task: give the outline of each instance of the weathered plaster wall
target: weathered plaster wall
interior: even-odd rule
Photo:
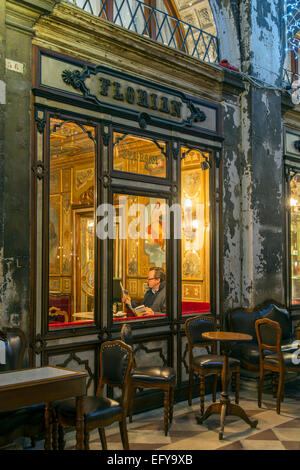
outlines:
[[[0,328],[2,324],[2,310],[3,312],[2,303],[3,279],[3,208],[3,184],[4,176],[3,172],[4,158],[4,149],[5,127],[6,91],[6,86],[4,78],[5,64],[5,2],[0,2]]]
[[[240,229],[241,223],[241,207],[240,202],[241,198],[240,175],[240,114],[239,103],[224,101],[222,106],[223,118],[223,131],[225,138],[224,142],[223,163],[223,247],[224,293],[225,309],[238,305],[240,305],[241,289],[241,264],[240,260],[241,244]]]
[[[270,85],[276,86],[280,86],[282,77],[282,71],[284,55],[284,48],[282,43],[284,34],[283,13],[283,0],[252,0],[247,2],[240,2],[239,18],[241,34],[240,39],[241,51],[242,71],[257,78]]]
[[[5,33],[5,47],[2,46],[2,60],[9,59],[23,65],[23,70],[16,71],[4,68],[4,62],[0,63],[6,88],[6,102],[4,113],[5,126],[2,130],[5,144],[1,148],[1,133],[0,137],[0,149],[3,153],[0,181],[0,254],[2,261],[2,271],[0,271],[1,315],[1,326],[17,326],[23,329],[25,335],[29,337],[30,264],[30,187],[31,165],[31,141],[30,137],[31,121],[31,63],[33,28],[34,23],[41,14],[51,11],[55,3],[53,0],[28,0],[25,7],[20,1],[9,0],[5,2],[1,1],[0,12],[0,39],[2,29]]]
[[[253,300],[254,304],[269,297],[284,301],[284,280],[283,276],[284,262],[284,211],[283,188],[282,183],[283,177],[282,140],[281,109],[281,98],[279,92],[252,88],[250,94],[248,103],[251,111],[251,126],[249,140],[251,152],[248,153],[247,160],[251,160],[252,167],[251,196],[251,211],[253,218],[253,273],[251,277],[254,283]],[[248,273],[244,273],[243,282],[247,285],[246,277]],[[244,248],[247,249],[247,240]]]
[[[4,222],[3,235],[3,299],[2,322],[4,326],[20,326],[26,332],[28,331],[29,313],[30,272],[29,267],[29,237],[30,225],[29,214],[30,204],[29,189],[30,167],[30,110],[31,76],[30,64],[31,56],[31,35],[15,29],[7,28],[6,37],[6,58],[16,61],[25,65],[23,74],[10,70],[6,70],[5,78],[7,90],[5,141],[4,184],[3,189],[3,218]]]
[[[281,77],[283,47],[281,43],[282,16],[281,1],[254,1],[242,2],[233,12],[240,20],[240,50],[242,71],[252,76],[255,80],[245,81],[245,90],[240,94],[239,113],[236,106],[234,113],[231,105],[223,104],[224,154],[224,309],[239,305],[252,306],[268,298],[284,301],[284,213],[282,180],[283,176],[282,141],[281,95],[276,89],[276,85]],[[256,79],[264,82],[259,84]]]

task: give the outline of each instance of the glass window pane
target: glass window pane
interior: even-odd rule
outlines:
[[[300,175],[296,175],[291,182],[291,194],[290,198],[291,218],[291,259],[292,293],[292,304],[300,304]]]
[[[114,230],[113,253],[113,322],[125,320],[135,320],[141,317],[146,318],[159,318],[166,316],[166,293],[165,289],[167,228],[167,211],[166,200],[161,198],[118,194],[114,194]],[[126,304],[126,291],[123,295],[122,287],[128,292],[131,302]],[[143,305],[147,308],[142,311],[135,310],[139,305]],[[151,268],[162,268],[160,270]]]
[[[118,133],[114,133],[113,169],[119,171],[145,175],[162,178],[166,178],[167,174],[166,153],[166,144],[160,141],[156,141],[144,138]]]
[[[190,314],[210,311],[210,245],[209,200],[209,154],[196,150],[191,150],[187,148],[182,148],[181,177],[182,241],[181,239],[182,253],[182,314]]]
[[[62,328],[70,325],[88,324],[94,322],[94,277],[95,235],[94,221],[95,213],[95,158],[94,131],[92,127],[78,125],[74,122],[50,119],[50,157],[49,210],[49,329]]]

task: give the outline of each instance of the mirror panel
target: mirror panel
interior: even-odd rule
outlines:
[[[112,309],[114,322],[125,320],[136,320],[141,317],[149,319],[166,317],[166,299],[164,274],[166,276],[167,230],[167,201],[159,197],[142,196],[115,193],[113,198],[114,210],[113,270],[113,302]],[[161,301],[151,304],[149,289],[161,291],[164,287]],[[163,272],[158,282],[150,278],[156,277],[157,271],[151,272],[152,267],[161,268]],[[121,286],[127,291],[131,301],[131,305],[124,302],[124,297]],[[153,311],[136,311],[135,307],[145,305]]]
[[[94,323],[94,270],[95,248],[95,145],[94,141],[95,131],[93,127],[83,126],[75,122],[50,118],[50,147],[49,204],[49,224],[48,265],[49,273],[48,324],[50,329],[62,328],[68,326]]]
[[[209,153],[198,150],[182,147],[181,154],[181,223],[182,231],[181,238],[182,260],[181,268],[182,270],[182,315],[202,313],[210,311],[210,214],[209,191],[209,170],[210,166],[209,157]]]

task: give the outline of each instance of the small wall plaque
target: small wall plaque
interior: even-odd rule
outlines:
[[[11,70],[22,74],[24,73],[24,64],[13,60],[9,59],[6,58],[6,68],[7,70]]]

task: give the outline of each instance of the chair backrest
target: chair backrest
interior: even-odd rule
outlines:
[[[270,310],[265,314],[263,318],[267,318],[279,324],[281,331],[281,339],[282,341],[287,340],[291,340],[292,336],[292,324],[291,317],[288,311],[284,308],[280,308],[274,304]]]
[[[13,370],[22,369],[23,365],[23,361],[26,343],[26,339],[24,334],[22,330],[18,328],[5,328],[2,330],[0,330],[0,339],[5,342],[5,364],[0,364],[0,372]]]
[[[127,403],[128,399],[128,392],[130,380],[130,376],[133,360],[131,347],[119,340],[112,341],[107,341],[102,343],[100,351],[100,377],[96,395],[100,397],[102,389],[105,384],[109,385],[113,387],[118,387],[122,389],[121,404]]]
[[[264,350],[272,351],[277,352],[280,360],[282,356],[281,349],[281,345],[282,331],[280,326],[278,322],[271,320],[268,318],[264,318],[262,319],[256,320],[255,325],[256,333],[259,347],[259,351],[262,359]]]
[[[134,344],[133,340],[133,336],[131,326],[128,324],[126,323],[122,325],[121,332],[121,340],[133,348],[133,344]]]
[[[202,337],[202,333],[215,330],[215,320],[207,315],[202,315],[200,316],[194,317],[187,319],[184,326],[186,334],[188,340],[188,344],[190,353],[192,353],[192,349],[197,346],[201,347],[212,346],[215,350],[216,343],[205,339]]]
[[[289,313],[283,305],[277,301],[272,299],[268,299],[253,308],[236,307],[228,310],[225,315],[225,328],[231,331],[242,333],[249,334],[253,337],[253,342],[257,342],[256,335],[255,324],[256,320],[261,319],[266,317],[272,320],[279,322],[282,329],[282,339],[289,339],[292,334],[292,327]]]

